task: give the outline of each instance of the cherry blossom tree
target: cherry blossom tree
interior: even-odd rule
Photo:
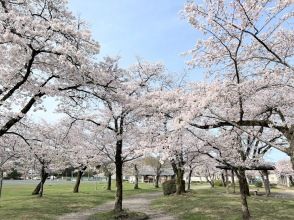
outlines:
[[[95,167],[101,163],[99,151],[95,145],[95,142],[91,141],[93,138],[93,133],[88,129],[86,124],[82,121],[74,124],[74,125],[70,123],[68,118],[60,123],[60,127],[59,131],[63,134],[64,137],[61,142],[61,146],[66,153],[65,158],[66,156],[66,163],[68,167],[74,168],[77,173],[77,177],[73,191],[74,193],[78,193],[80,185],[81,179],[85,171]]]
[[[116,184],[117,188],[115,205],[114,209],[117,213],[122,211],[122,169],[124,163],[142,156],[142,152],[143,147],[149,144],[143,139],[144,131],[144,127],[140,126],[140,123],[146,115],[145,96],[150,92],[162,86],[162,79],[165,79],[163,74],[164,68],[161,64],[151,64],[146,62],[140,61],[136,64],[125,70],[118,67],[118,59],[107,58],[96,66],[97,71],[108,74],[108,87],[102,90],[96,85],[89,84],[82,90],[78,90],[72,97],[69,103],[63,103],[62,107],[69,116],[75,121],[83,120],[95,127],[95,132],[99,141],[97,145],[100,149],[109,159],[115,163],[116,179]],[[80,94],[86,94],[83,96]]]
[[[270,144],[265,138],[262,141],[286,153],[291,159],[294,167],[293,122],[293,80],[293,24],[291,20],[293,16],[293,2],[289,0],[265,1],[261,0],[255,1],[215,1],[203,1],[203,5],[192,1],[186,4],[182,14],[194,28],[202,33],[203,39],[197,41],[195,47],[187,53],[193,56],[189,64],[195,67],[201,67],[207,70],[208,76],[215,76],[210,83],[200,85],[186,109],[192,109],[190,116],[186,118],[192,126],[204,129],[223,127],[237,127],[242,129],[246,128],[263,127],[267,128],[284,140],[285,145]],[[206,98],[196,101],[200,97]]]
[[[247,169],[248,170],[268,170],[268,165],[264,163],[263,158],[263,151],[265,147],[262,143],[261,145],[258,139],[253,138],[246,133],[235,128],[225,129],[227,128],[221,128],[216,132],[215,130],[214,134],[201,129],[192,130],[188,128],[188,131],[199,141],[197,147],[197,151],[202,154],[206,155],[221,165],[217,168],[229,169],[233,171],[239,179],[239,183],[241,198],[243,218],[246,219],[250,218],[250,214],[248,206],[246,197],[250,195],[249,192],[249,188],[245,173]],[[260,132],[257,129],[256,132]]]
[[[21,146],[25,144],[26,145],[28,144],[23,141],[23,140],[19,138],[15,138],[15,136],[5,135],[0,139],[0,198],[2,193],[3,179],[3,175],[4,171],[8,171],[12,170],[13,167],[14,169],[15,164],[19,158],[22,153],[22,151]]]
[[[275,171],[278,176],[289,175],[289,179],[292,186],[294,185],[294,171],[291,165],[291,162],[288,160],[281,160],[277,162],[275,168],[276,166],[276,170]]]
[[[195,170],[195,173],[200,176],[204,176],[205,177],[207,182],[209,183],[212,188],[214,188],[215,184],[215,181],[217,178],[221,173],[220,169],[217,169],[216,166],[219,165],[215,160],[211,158],[206,156],[202,156],[200,160],[197,164],[197,166]]]
[[[63,0],[17,1],[0,0],[0,53],[1,59],[0,64],[1,68],[0,85],[0,138],[5,134],[14,126],[35,106],[35,109],[42,108],[41,102],[45,97],[54,96],[69,89],[77,88],[84,83],[84,76],[90,74],[92,67],[94,55],[98,53],[99,49],[99,45],[91,37],[90,31],[86,27],[85,22],[75,18],[67,8],[67,1]]]
[[[37,124],[33,122],[29,123],[27,130],[22,132],[27,135],[25,136],[30,138],[29,145],[23,147],[24,149],[24,153],[21,158],[22,158],[21,166],[33,168],[35,171],[38,170],[41,178],[41,180],[32,193],[34,195],[40,195],[38,196],[43,197],[44,185],[50,173],[57,172],[64,170],[67,166],[66,161],[66,152],[62,146],[64,135],[58,128],[60,128],[60,124],[50,124],[44,121]]]

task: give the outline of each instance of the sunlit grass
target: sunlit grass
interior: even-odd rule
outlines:
[[[200,220],[223,219],[230,220],[241,219],[241,212],[240,195],[231,193],[227,194],[225,189],[220,187],[213,189],[211,189],[207,186],[200,185],[199,187],[196,186],[192,191],[181,196],[163,196],[159,199],[153,202],[152,207],[164,210],[168,213],[179,217],[179,219],[188,220]],[[273,196],[269,197],[261,196],[251,196],[248,200],[251,213],[254,219],[275,220],[282,220],[293,219],[294,213],[294,198],[278,198]],[[274,192],[279,192],[279,189],[274,189]]]
[[[109,191],[106,190],[105,183],[97,184],[94,182],[82,182],[80,188],[80,193],[72,193],[74,183],[73,182],[57,184],[50,184],[49,180],[45,185],[44,194],[43,198],[31,195],[35,185],[29,184],[8,185],[4,185],[2,197],[0,201],[0,219],[11,220],[15,220],[20,219],[24,220],[45,219],[53,219],[57,216],[67,213],[80,211],[83,209],[94,207],[108,201],[114,200],[115,194],[115,190]],[[124,183],[124,195],[127,196],[139,193],[154,191],[158,190],[151,184],[140,184],[140,190],[133,190],[133,184]]]

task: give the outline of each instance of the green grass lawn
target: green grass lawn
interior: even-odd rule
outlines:
[[[207,185],[196,185],[192,191],[181,196],[172,195],[170,196],[163,196],[159,199],[153,202],[152,207],[164,210],[172,215],[178,216],[182,220],[202,220],[221,219],[230,220],[241,219],[241,211],[240,196],[238,193],[234,194],[232,193],[228,194],[225,192],[225,188],[218,187],[214,189],[210,189]],[[254,219],[263,220],[286,220],[294,219],[294,198],[278,198],[275,196],[268,197],[262,196],[251,196],[248,200],[250,211]],[[283,191],[280,189],[272,189],[273,193]]]
[[[43,198],[31,195],[35,185],[29,184],[7,185],[4,184],[3,188],[2,197],[0,200],[0,219],[11,220],[15,220],[19,219],[26,220],[30,220],[39,219],[37,220],[53,219],[57,216],[66,213],[74,212],[89,208],[94,207],[107,201],[114,200],[115,196],[115,190],[109,191],[105,190],[105,183],[97,184],[97,190],[95,182],[81,182],[80,193],[72,193],[74,183],[73,182],[57,184],[50,184],[49,180],[45,185]],[[142,189],[137,190],[133,190],[133,184],[124,183],[124,195],[127,196],[133,195],[139,193],[154,191],[158,190],[151,184],[141,184],[138,186]]]

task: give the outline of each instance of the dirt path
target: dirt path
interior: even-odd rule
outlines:
[[[146,193],[140,194],[126,198],[123,202],[123,206],[124,210],[126,208],[132,211],[136,211],[146,213],[149,217],[149,219],[154,220],[176,220],[177,218],[170,216],[163,212],[158,210],[151,209],[150,205],[152,201],[162,195],[162,193],[160,192],[156,192],[154,193]],[[108,211],[113,209],[114,205],[114,201],[110,202],[108,202],[95,208],[89,209],[82,212],[72,213],[67,214],[59,217],[58,220],[86,220],[89,216],[99,212],[100,211]]]

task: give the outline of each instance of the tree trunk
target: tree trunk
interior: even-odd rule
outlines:
[[[294,184],[293,177],[291,176],[289,176],[290,186],[294,186]]]
[[[226,193],[229,193],[229,186],[228,175],[228,171],[227,170],[223,171],[225,172],[225,183],[226,189]]]
[[[231,176],[232,180],[233,192],[233,193],[237,192],[235,190],[235,187],[236,189],[235,184],[234,172],[235,171],[231,170]]]
[[[269,196],[270,194],[270,184],[268,175],[268,171],[267,170],[263,170],[262,172],[261,170],[262,181],[263,179],[264,187],[266,192],[266,196]]]
[[[226,183],[225,178],[223,173],[221,173],[222,182],[224,187],[226,187]]]
[[[244,194],[245,192],[246,196],[250,196],[249,185],[246,177],[245,170],[240,170],[239,173],[239,177],[238,175],[239,182],[241,177],[242,179],[242,180],[244,183]]]
[[[290,157],[290,159],[292,166],[293,171],[294,169],[294,125],[291,125],[291,126],[288,132],[284,133],[284,134],[286,137],[289,144],[289,147],[285,153]]]
[[[77,193],[79,192],[79,188],[82,176],[84,172],[87,168],[86,166],[84,167],[80,170],[78,171],[77,176],[76,182],[73,190],[73,193]]]
[[[183,170],[180,168],[178,168],[176,185],[177,185],[176,188],[176,194],[179,195],[185,192],[185,181],[183,180],[184,170]]]
[[[211,188],[214,188],[214,181],[211,177],[211,179],[208,178],[208,176],[205,176],[206,179],[209,184],[210,184]]]
[[[0,199],[2,195],[3,179],[3,172],[4,171],[0,170]]]
[[[155,188],[159,188],[159,180],[160,176],[157,172],[155,182]]]
[[[112,174],[110,172],[108,175],[107,188],[107,190],[111,190],[111,183],[112,179],[111,181]]]
[[[134,166],[135,180],[134,190],[135,189],[139,189],[138,183],[139,185],[139,171],[136,164]]]
[[[249,185],[245,175],[244,175],[245,189],[245,193],[247,196],[251,196],[250,195]],[[244,170],[244,172],[245,172],[245,171]]]
[[[244,170],[240,170],[238,174],[237,170],[236,173],[239,179],[239,183],[241,199],[242,212],[242,216],[243,220],[247,220],[251,219],[251,218],[247,201],[247,189],[246,189],[248,185],[245,174],[245,172]]]
[[[73,193],[78,193],[79,192],[79,188],[82,175],[83,174],[81,170],[79,170],[77,174],[77,177],[75,185],[73,191]]]
[[[188,184],[187,189],[190,190],[191,186],[191,179],[193,170],[190,169],[188,176]]]
[[[46,180],[49,175],[46,171],[45,173],[45,169],[43,165],[42,167],[41,174],[41,180],[40,182],[36,187],[32,193],[32,195],[38,195],[38,193],[41,198],[43,196],[43,192],[44,186]]]
[[[114,210],[116,213],[120,213],[122,210],[123,191],[123,187],[122,182],[123,184],[122,175],[122,168],[123,164],[122,159],[121,153],[122,155],[122,140],[118,140],[116,144],[116,153],[115,158],[116,176],[116,188],[117,186],[116,193],[116,198],[115,203]]]

